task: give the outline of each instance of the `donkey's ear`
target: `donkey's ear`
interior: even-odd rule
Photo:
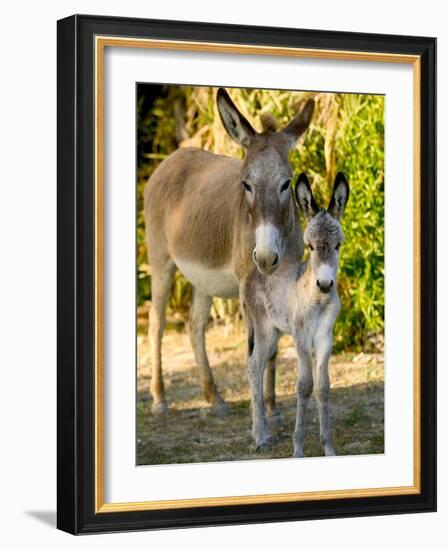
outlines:
[[[315,103],[313,99],[308,99],[304,107],[301,111],[283,130],[283,134],[287,136],[289,143],[289,147],[293,148],[299,138],[305,131],[308,127],[311,121],[312,116],[314,111]]]
[[[328,208],[328,212],[336,219],[340,220],[345,210],[345,208],[349,198],[349,186],[347,181],[343,173],[339,172],[336,176],[333,188],[332,196]]]
[[[309,181],[305,173],[301,173],[298,178],[295,188],[295,195],[297,203],[304,215],[307,219],[311,219],[319,210],[314,198]]]
[[[229,136],[237,143],[246,148],[250,145],[252,139],[255,134],[255,131],[247,120],[238,110],[230,98],[227,92],[223,88],[219,88],[217,95],[217,105],[221,120]]]

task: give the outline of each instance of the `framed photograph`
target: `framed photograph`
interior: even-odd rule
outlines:
[[[436,179],[435,151],[436,39],[430,38],[74,15],[58,22],[58,528],[73,534],[434,511],[436,507]]]

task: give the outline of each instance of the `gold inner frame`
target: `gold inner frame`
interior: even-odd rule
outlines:
[[[420,88],[421,84],[420,57],[415,55],[309,49],[185,41],[125,38],[105,36],[95,36],[95,43],[95,333],[95,513],[172,509],[214,506],[325,500],[348,498],[419,494],[421,489],[421,467],[420,446],[421,436],[420,413],[420,246],[421,233],[420,204]],[[255,495],[116,503],[105,503],[104,498],[104,264],[104,62],[105,47],[144,48],[189,51],[314,58],[319,59],[404,63],[413,65],[413,183],[414,254],[413,277],[414,318],[413,333],[414,337],[413,350],[413,456],[414,460],[413,485],[409,486]]]

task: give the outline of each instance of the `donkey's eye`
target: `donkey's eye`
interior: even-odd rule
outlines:
[[[338,251],[341,245],[339,242],[335,247],[335,250]]]
[[[282,192],[286,191],[289,187],[291,182],[290,178],[289,180],[286,180],[281,187],[281,192]]]
[[[314,249],[313,245],[309,244],[309,249],[312,251],[314,251]]]
[[[242,181],[242,185],[244,186],[245,190],[249,192],[250,193],[252,193],[252,189],[250,185],[245,181]]]

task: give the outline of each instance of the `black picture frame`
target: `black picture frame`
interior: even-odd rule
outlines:
[[[72,534],[183,527],[238,524],[436,511],[436,39],[433,38],[202,23],[75,15],[58,22],[58,88],[57,92],[58,138],[58,321],[57,446],[58,457],[57,527]],[[94,377],[95,269],[95,201],[94,40],[97,35],[269,46],[413,55],[420,56],[421,83],[420,96],[420,182],[421,255],[420,259],[421,303],[420,329],[421,393],[420,423],[421,427],[420,450],[421,466],[420,493],[416,494],[259,504],[95,513],[95,441],[94,426],[95,404]]]

